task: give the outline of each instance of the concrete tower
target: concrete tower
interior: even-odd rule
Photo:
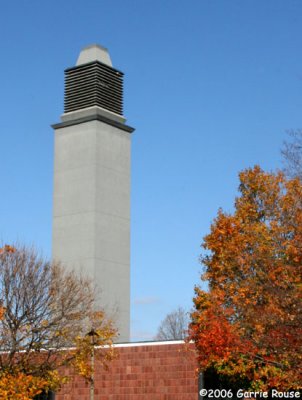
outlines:
[[[53,258],[59,260],[69,268],[73,268],[90,276],[101,291],[97,306],[104,308],[115,321],[120,333],[119,342],[129,341],[130,307],[130,157],[131,135],[134,129],[126,125],[123,115],[123,73],[113,68],[108,50],[96,44],[82,49],[75,67],[65,70],[65,84],[64,113],[61,117],[61,122],[53,125],[55,132],[54,201],[53,228]]]

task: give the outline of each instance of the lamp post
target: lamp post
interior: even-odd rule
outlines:
[[[94,350],[95,342],[95,338],[99,336],[97,332],[92,328],[87,334],[88,337],[89,335],[91,342],[91,370],[90,389],[90,400],[94,400],[94,371],[95,357]]]

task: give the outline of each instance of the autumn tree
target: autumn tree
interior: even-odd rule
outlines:
[[[257,166],[240,173],[239,195],[235,201],[234,212],[230,214],[220,210],[211,227],[211,231],[204,239],[203,246],[206,251],[201,258],[204,269],[202,279],[208,282],[209,290],[205,291],[198,286],[195,290],[195,310],[192,314],[192,322],[190,326],[190,337],[195,343],[197,349],[200,368],[203,372],[213,367],[220,374],[227,377],[231,380],[240,379],[244,381],[247,389],[261,389],[278,388],[283,390],[301,388],[302,354],[302,283],[301,279],[302,265],[302,182],[298,179],[287,180],[282,173],[265,173]]]
[[[182,307],[178,307],[177,309],[167,314],[165,318],[161,322],[157,334],[155,338],[157,340],[174,340],[183,339],[187,336],[189,321],[189,315]]]
[[[90,356],[92,350],[87,333],[93,328],[97,334],[97,339],[94,345],[101,346],[108,345],[109,349],[105,351],[99,350],[96,354],[104,365],[113,357],[111,345],[116,332],[112,325],[111,321],[107,320],[103,311],[95,312],[93,308],[94,304],[94,289],[91,281],[87,278],[76,274],[63,268],[59,263],[45,260],[34,249],[18,246],[4,246],[0,252],[0,361],[0,398],[5,400],[16,399],[25,400],[30,399],[43,390],[57,390],[66,380],[61,367],[66,366],[72,367],[88,380],[91,373]]]

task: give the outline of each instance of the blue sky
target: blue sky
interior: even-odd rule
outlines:
[[[66,0],[38,1],[13,0],[2,3],[0,15],[1,61],[0,67],[1,107],[1,157],[0,238],[6,243],[16,241],[34,244],[49,257],[51,252],[52,191],[53,167],[53,132],[50,125],[58,121],[63,109],[64,69],[74,65],[81,47],[97,42],[109,49],[114,66],[125,72],[125,114],[128,124],[137,128],[132,139],[132,225],[131,240],[132,340],[143,340],[152,338],[165,315],[180,305],[187,309],[191,309],[194,285],[199,283],[201,268],[198,262],[202,237],[208,232],[219,207],[231,212],[238,185],[238,171],[258,163],[267,171],[281,167],[280,149],[288,129],[302,128],[302,2],[298,0],[146,0],[86,1]]]

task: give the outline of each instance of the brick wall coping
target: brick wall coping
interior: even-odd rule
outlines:
[[[132,342],[120,343],[116,343],[111,347],[118,348],[136,347],[143,346],[153,346],[172,345],[183,344],[186,342],[183,340],[171,340],[167,341],[148,341]],[[75,347],[65,347],[59,350],[63,351],[74,350],[75,350]],[[107,345],[103,345],[105,346],[95,346],[95,349],[102,348],[108,348],[111,346]],[[9,351],[0,351],[0,354],[9,354]],[[50,349],[42,349],[39,351],[44,352],[42,351],[47,351]],[[21,350],[19,352],[24,354],[25,350]]]
[[[128,347],[149,346],[153,346],[170,345],[179,344],[183,344],[186,342],[183,340],[171,340],[167,341],[147,341],[135,342],[119,343],[113,344],[114,349],[115,348]],[[96,348],[98,348],[97,345]]]

